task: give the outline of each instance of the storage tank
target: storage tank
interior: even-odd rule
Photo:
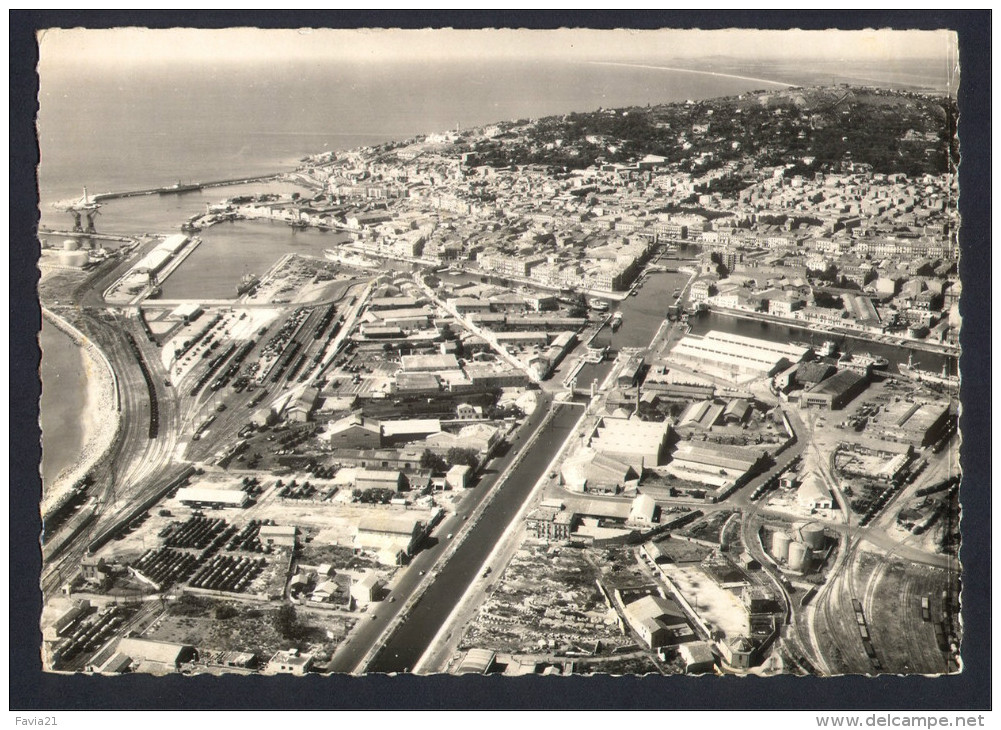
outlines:
[[[89,259],[87,252],[81,251],[62,251],[59,255],[60,264],[64,266],[77,267],[81,267],[87,263]]]
[[[801,528],[800,532],[800,536],[803,542],[812,549],[821,550],[826,546],[826,537],[824,527],[818,523],[812,523]]]
[[[65,239],[63,242],[63,250],[68,251],[75,251],[80,249],[80,242],[76,239]]]
[[[789,556],[789,546],[792,541],[790,535],[784,532],[775,532],[772,536],[772,555],[779,560],[788,560]]]
[[[800,571],[804,570],[811,555],[811,551],[804,543],[798,542],[793,542],[789,544],[788,561],[789,569]]]

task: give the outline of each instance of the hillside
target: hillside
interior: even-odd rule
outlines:
[[[958,163],[958,142],[954,136],[957,111],[955,100],[879,89],[840,86],[758,92],[704,101],[579,113],[501,124],[490,138],[473,132],[464,134],[457,142],[461,152],[470,152],[472,163],[494,166],[536,164],[578,168],[601,162],[631,162],[650,154],[660,156],[677,169],[699,175],[728,165],[741,167],[749,174],[757,167],[794,164],[797,175],[866,165],[875,173],[916,175],[946,173]],[[741,177],[728,178],[727,186],[739,188]]]

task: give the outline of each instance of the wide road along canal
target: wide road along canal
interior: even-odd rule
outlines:
[[[434,581],[415,604],[409,614],[391,635],[366,670],[370,672],[404,672],[414,667],[476,576],[482,565],[537,483],[583,413],[581,406],[562,404],[556,406],[554,416],[542,430],[531,447],[520,455],[520,460],[503,484],[498,485],[496,493],[478,520],[471,528],[456,553],[441,567]]]

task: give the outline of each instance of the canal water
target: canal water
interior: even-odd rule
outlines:
[[[709,312],[691,318],[691,333],[700,336],[712,330],[758,338],[774,342],[802,342],[818,348],[826,339],[833,339],[842,351],[865,353],[885,357],[890,363],[888,371],[898,372],[898,364],[907,364],[909,356],[914,366],[939,375],[945,365],[950,374],[958,373],[958,361],[955,357],[879,342],[841,336],[773,323],[753,320],[715,312]],[[624,324],[614,334],[606,327],[595,340],[596,345],[609,347],[612,356],[624,347],[646,347],[664,320],[668,307],[674,302],[673,293],[687,283],[690,275],[682,273],[657,273],[650,275],[635,297],[629,296],[622,303],[610,305],[610,311],[622,311]],[[600,384],[611,369],[613,361],[607,360],[599,364],[585,364],[578,376],[578,387],[587,387],[595,378]],[[689,262],[669,261],[671,269]]]
[[[624,321],[616,333],[605,327],[596,337],[593,344],[597,346],[608,346],[611,354],[610,358],[599,364],[585,364],[577,376],[578,386],[586,388],[593,380],[597,380],[599,386],[612,368],[614,355],[623,348],[646,348],[667,316],[668,307],[675,303],[674,292],[685,287],[691,274],[676,272],[651,273],[640,287],[636,296],[629,296],[620,303],[610,302],[610,312],[621,311]],[[688,262],[672,261],[659,262],[673,269]]]
[[[832,340],[839,344],[839,351],[865,353],[885,357],[890,363],[888,371],[899,372],[898,365],[907,363],[910,355],[913,365],[938,375],[946,364],[949,374],[956,374],[958,370],[957,358],[935,353],[890,344],[831,334],[769,322],[757,321],[716,312],[710,312],[691,318],[692,334],[701,335],[711,330],[763,339],[774,342],[799,342],[818,347],[826,340]]]
[[[440,569],[439,574],[409,612],[406,618],[389,637],[368,668],[372,672],[398,672],[412,670],[449,615],[450,609],[478,575],[483,564],[514,518],[581,416],[581,408],[565,405],[554,405],[555,415],[542,430],[531,449],[513,451],[489,466],[501,472],[517,453],[520,459],[503,484],[495,488],[492,483],[482,483],[475,488],[485,490],[496,489],[496,493],[485,508],[460,548]]]

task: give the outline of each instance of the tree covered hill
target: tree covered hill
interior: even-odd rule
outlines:
[[[661,156],[679,170],[699,174],[723,167],[732,162],[756,167],[793,164],[803,173],[842,169],[847,163],[870,166],[874,173],[945,174],[958,163],[958,142],[955,131],[958,110],[954,99],[878,89],[841,86],[753,93],[703,101],[570,114],[498,125],[500,132],[489,138],[466,134],[458,142],[462,151],[471,153],[473,163],[497,166],[536,164],[580,168],[599,162],[630,162],[651,154]]]

